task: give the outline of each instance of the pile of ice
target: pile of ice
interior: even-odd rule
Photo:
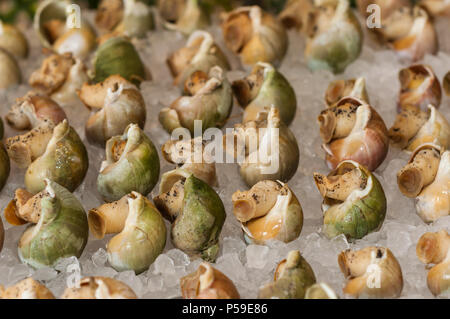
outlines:
[[[399,85],[396,73],[408,64],[399,62],[394,53],[379,46],[366,34],[364,47],[361,57],[342,74],[335,76],[327,72],[310,72],[305,65],[303,55],[304,42],[297,32],[289,32],[290,48],[280,68],[295,89],[298,100],[298,111],[291,128],[299,142],[301,154],[300,164],[296,174],[289,184],[299,199],[304,211],[304,228],[299,238],[288,244],[274,242],[267,246],[245,245],[239,224],[232,214],[231,196],[237,189],[246,190],[235,164],[218,164],[219,186],[217,190],[225,205],[228,216],[221,234],[221,251],[215,266],[233,280],[243,298],[256,298],[259,286],[272,279],[275,266],[290,250],[298,249],[314,269],[317,279],[330,284],[341,297],[345,280],[338,267],[337,256],[340,251],[347,248],[360,248],[370,245],[382,245],[391,249],[401,264],[405,282],[402,298],[428,298],[432,297],[426,286],[426,267],[416,258],[415,247],[418,239],[424,232],[442,229],[450,230],[450,217],[442,218],[433,225],[425,225],[415,212],[413,200],[402,196],[397,187],[395,174],[406,162],[408,156],[396,149],[391,148],[387,159],[375,173],[383,185],[388,201],[387,217],[381,230],[353,243],[349,243],[342,235],[330,241],[321,234],[322,219],[321,198],[313,182],[312,171],[327,173],[316,120],[318,114],[324,107],[323,96],[330,80],[363,76],[366,80],[371,102],[384,119],[388,127],[392,124],[396,113],[396,101]],[[9,285],[31,275],[44,283],[59,297],[74,274],[66,271],[69,264],[80,265],[82,276],[99,275],[112,277],[122,280],[132,287],[138,296],[146,298],[180,298],[179,278],[197,269],[201,260],[191,260],[182,252],[173,248],[169,238],[164,254],[160,255],[148,271],[138,276],[130,271],[118,273],[107,264],[105,246],[110,237],[100,241],[91,237],[81,259],[71,258],[63,261],[54,269],[47,268],[34,270],[20,263],[17,253],[17,243],[25,226],[12,228],[4,221],[7,228],[5,246],[0,255],[0,284]],[[136,46],[153,76],[153,81],[144,82],[141,87],[147,106],[148,113],[145,131],[159,147],[170,137],[162,130],[158,120],[158,112],[179,96],[178,90],[172,86],[172,79],[165,62],[166,57],[185,43],[185,38],[179,34],[163,30],[149,33],[146,39],[135,41]],[[83,139],[88,149],[90,160],[89,172],[84,182],[75,193],[87,210],[102,204],[96,189],[96,177],[105,152],[88,143],[84,137],[84,124],[90,112],[79,102],[75,102],[65,109],[72,124]],[[450,28],[449,21],[437,20],[442,50],[435,56],[427,56],[424,62],[431,65],[440,79],[450,69],[450,38],[447,33]],[[31,72],[40,66],[43,57],[36,35],[29,29],[27,36],[31,44],[31,56],[21,64],[24,79],[28,78]],[[13,166],[8,183],[0,195],[0,210],[4,208],[11,199],[16,188],[23,187],[23,171]],[[16,98],[24,95],[30,89],[25,84],[5,92],[0,91],[0,113],[3,117]],[[246,72],[239,68],[239,61],[226,50],[234,69],[229,74],[230,81],[243,76]],[[236,102],[227,128],[239,121],[241,112]],[[440,109],[450,121],[450,99],[445,97]],[[210,30],[225,51],[220,30],[216,25]],[[173,168],[160,157],[163,172]],[[6,136],[18,134],[6,126]],[[156,187],[151,196],[155,196]]]

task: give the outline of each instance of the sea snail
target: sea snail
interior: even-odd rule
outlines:
[[[366,88],[365,79],[361,77],[360,78],[344,80],[336,80],[331,82],[328,87],[325,94],[325,101],[328,107],[332,107],[337,105],[340,100],[345,97],[349,97],[357,99],[362,101],[370,105],[368,94]]]
[[[433,182],[421,191],[417,198],[416,205],[416,210],[425,222],[432,222],[443,216],[448,216],[450,213],[450,195],[449,197],[450,189],[450,151],[446,150],[441,156],[441,158],[436,176]]]
[[[180,285],[182,297],[185,299],[240,299],[240,295],[232,281],[228,277],[218,270],[213,267],[207,262],[202,262],[196,271],[180,279]]]
[[[429,290],[436,296],[450,291],[450,236],[447,231],[443,230],[434,233],[432,232],[428,232],[421,236],[416,247],[416,252],[420,261],[428,265],[431,264],[436,264],[428,271],[427,282]]]
[[[232,89],[240,105],[244,108],[243,123],[256,120],[257,116],[260,111],[264,111],[264,107],[269,106],[275,107],[279,110],[281,119],[288,126],[294,119],[297,107],[297,101],[295,93],[292,87],[284,76],[271,65],[267,63],[259,62],[254,65],[250,75],[242,79],[232,82]]]
[[[180,97],[171,104],[170,107],[166,107],[161,110],[159,116],[159,120],[163,127],[170,133],[176,128],[185,127],[194,135],[194,122],[200,119],[203,131],[211,127],[222,127],[231,113],[233,99],[231,86],[226,78],[223,70],[219,66],[212,67],[208,74],[202,71],[197,71],[193,73],[186,79],[185,86],[187,95]]]
[[[423,111],[427,111],[427,107],[431,104],[437,108],[440,106],[442,96],[441,87],[438,79],[430,66],[417,64],[403,69],[399,73],[399,80],[401,84],[401,89],[398,102],[398,110],[401,111],[406,106],[414,106],[419,108]]]
[[[199,256],[206,261],[213,262],[216,258],[219,251],[219,236],[226,217],[224,206],[221,199],[213,189],[207,184],[190,173],[180,169],[169,180],[161,181],[159,195],[154,198],[154,202],[165,218],[172,222],[171,237],[174,246],[192,256]]]
[[[13,56],[17,58],[25,58],[28,56],[29,48],[27,40],[23,33],[19,29],[13,25],[8,24],[4,23],[0,19],[0,48],[1,48],[7,51]]]
[[[343,233],[348,239],[359,239],[380,228],[384,220],[386,212],[386,198],[382,186],[374,175],[365,167],[353,161],[344,161],[339,164],[336,169],[327,176],[314,172],[314,178],[317,188],[324,199],[322,205],[322,210],[324,214],[324,223],[323,232],[329,238],[333,238]]]
[[[113,75],[119,75],[129,81],[136,85],[147,79],[151,79],[151,74],[146,68],[134,46],[129,40],[124,37],[118,36],[113,36],[102,43],[97,50],[95,54],[93,63],[94,69],[94,83],[103,82]]]
[[[98,7],[95,19],[96,25],[101,29],[111,32],[132,37],[141,37],[145,36],[146,32],[153,28],[153,16],[149,6],[143,2],[138,0],[102,0]]]
[[[89,85],[88,82],[84,84],[79,92],[79,97],[87,107],[95,112],[89,118],[85,126],[87,139],[92,143],[99,145],[105,145],[106,141],[112,137],[123,133],[126,127],[130,124],[136,124],[143,129],[146,119],[146,110],[144,100],[139,90],[131,83],[119,75],[111,75],[101,83]]]
[[[26,168],[35,160],[44,153],[48,143],[52,137],[55,124],[51,120],[45,119],[37,126],[28,132],[24,134],[12,137],[6,139],[6,149],[11,160],[18,166],[22,168]]]
[[[137,274],[141,273],[148,269],[149,267],[163,250],[166,242],[166,228],[162,217],[160,213],[150,201],[142,195],[134,191],[115,202],[107,203],[89,211],[89,228],[96,238],[102,239],[106,234],[117,234],[108,242],[107,246],[108,260],[112,267],[118,271],[133,270]]]
[[[55,299],[55,298],[51,291],[46,287],[37,281],[31,278],[26,279],[22,280],[16,284],[5,289],[4,287],[0,286],[0,299]]]
[[[442,114],[433,106],[429,104],[428,109],[429,109],[428,113],[422,111],[414,106],[404,106],[402,110],[397,116],[395,121],[388,134],[394,145],[411,152],[421,145],[427,143],[431,143],[436,144],[444,149],[448,149],[450,146],[450,124]]]
[[[288,41],[287,34],[282,24],[274,17],[257,6],[251,6],[247,7],[241,7],[223,15],[222,30],[224,37],[225,43],[230,50],[239,55],[243,65],[251,66],[259,62],[267,62],[276,66],[280,64],[286,53],[288,45]]]
[[[201,71],[208,74],[211,68],[215,66],[218,66],[226,71],[230,69],[230,66],[226,57],[214,40],[211,34],[205,31],[195,31],[188,39],[186,45],[173,53],[167,58],[167,64],[171,73],[174,78],[174,85],[184,86],[187,79],[196,71]]]
[[[112,31],[123,21],[124,15],[124,0],[101,0],[99,4],[98,3],[98,8],[95,17],[95,23],[98,28],[102,30],[108,31]]]
[[[413,153],[407,165],[400,170],[397,175],[397,180],[399,188],[405,196],[413,198],[420,194],[423,188],[432,183],[436,176],[440,161],[441,153],[441,149],[439,146],[431,144],[421,144]]]
[[[436,16],[445,16],[449,17],[450,15],[450,2],[447,0],[419,0],[419,4],[427,10],[431,15]]]
[[[400,58],[410,61],[416,61],[420,60],[427,54],[435,54],[438,50],[438,38],[432,21],[427,11],[420,6],[412,7],[408,0],[391,0],[387,1],[378,1],[374,2],[381,8],[381,28],[370,28],[376,32],[385,43],[395,51]],[[360,4],[360,10],[366,11],[367,6],[373,3],[373,1],[362,0]]]
[[[381,10],[382,18],[387,17],[391,14],[396,10],[406,7],[410,6],[410,0],[356,0],[359,11],[361,15],[367,17],[370,15],[371,11],[369,11],[367,7],[371,4],[376,4]]]
[[[88,155],[85,146],[76,132],[68,123],[66,119],[53,129],[53,133],[51,138],[46,146],[44,153],[35,160],[29,165],[25,175],[25,185],[28,191],[34,194],[41,191],[45,188],[45,179],[49,179],[62,186],[72,192],[81,184],[87,172],[89,164]]]
[[[279,240],[285,242],[289,242],[299,237],[303,224],[303,213],[301,205],[293,192],[287,185],[280,182],[267,180],[258,182],[249,191],[237,191],[232,195],[233,209],[234,214],[241,224],[244,234],[245,241],[248,243],[263,244],[267,241],[272,240]]]
[[[256,121],[251,121],[244,124],[239,124],[235,126],[231,135],[226,137],[226,148],[227,152],[232,152],[238,158],[240,165],[240,174],[248,186],[250,187],[260,181],[267,180],[271,180],[285,182],[289,181],[294,175],[298,167],[299,159],[299,150],[296,138],[286,125],[282,122],[277,108],[271,106],[271,108],[259,113]],[[229,137],[233,137],[237,142],[231,147]]]
[[[414,151],[408,164],[398,172],[397,177],[398,184],[401,191],[406,197],[416,198],[416,209],[420,217],[427,223],[433,222],[442,217],[450,214],[450,199],[449,195],[450,189],[450,150],[445,151],[437,145],[431,144],[423,144]]]
[[[263,299],[275,298],[284,299],[304,299],[306,291],[309,287],[316,283],[316,279],[313,270],[306,260],[301,255],[299,251],[294,250],[289,252],[287,258],[280,262],[275,270],[274,281],[260,288],[258,298]]]
[[[204,148],[202,137],[195,137],[197,138],[186,141],[179,141],[169,140],[163,145],[162,150],[163,157],[169,162],[178,165],[176,167],[193,174],[197,178],[202,180],[209,185],[213,187],[218,185],[217,179],[215,162],[206,152]],[[168,181],[179,173],[178,169],[174,169],[163,174],[162,178],[162,182]]]
[[[86,72],[86,68],[83,62],[77,58],[73,58],[72,54],[70,53],[58,54],[52,54],[44,60],[39,70],[34,71],[30,76],[29,83],[37,93],[38,92],[47,95],[56,102],[62,105],[74,100],[77,96],[76,91],[81,88],[82,85],[89,80]]]
[[[149,194],[158,181],[160,169],[159,157],[156,148],[152,142],[136,124],[130,124],[124,131],[123,135],[111,137],[106,144],[106,159],[102,163],[97,180],[97,189],[104,199],[109,202],[117,200],[129,193],[135,191],[140,193],[145,196]]]
[[[27,133],[6,139],[6,147],[11,160],[20,167],[24,168],[29,166],[33,161],[44,153],[48,143],[53,135],[53,128],[67,118],[63,109],[55,102],[51,99],[43,95],[30,92],[22,98],[17,99],[15,104],[11,108],[5,118],[8,124],[14,128],[20,130],[30,130]]]
[[[104,277],[85,277],[79,282],[79,287],[71,288],[66,288],[66,289],[60,299],[137,299],[137,297],[133,290],[126,284],[116,279]]]
[[[423,58],[427,54],[436,54],[438,50],[438,38],[432,21],[428,13],[420,7],[415,6],[410,14],[413,20],[404,27],[407,33],[391,42],[393,48],[401,58],[405,58],[412,61],[417,61]],[[397,18],[394,14],[393,19]],[[404,20],[408,22],[408,19]]]
[[[60,54],[71,52],[75,58],[85,59],[95,47],[96,43],[96,36],[95,32],[86,19],[78,16],[79,12],[73,7],[70,1],[66,0],[47,0],[40,3],[36,11],[34,18],[34,28],[38,35],[43,46],[53,50]]]
[[[64,111],[55,101],[44,95],[33,92],[28,92],[24,97],[16,99],[16,103],[10,109],[5,117],[8,124],[15,129],[20,130],[29,130],[34,128],[46,120],[49,120],[56,125],[58,124],[67,118]]]
[[[22,189],[17,189],[14,198],[5,209],[5,218],[11,225],[21,225],[27,223],[34,224],[27,228],[20,239],[18,247],[20,260],[34,268],[51,267],[55,265],[59,259],[74,256],[79,258],[87,242],[89,233],[88,221],[84,209],[75,196],[66,189],[53,181],[45,179],[46,186],[44,190],[34,195]]]
[[[403,288],[403,278],[400,265],[395,257],[388,248],[380,247],[367,247],[358,251],[346,250],[340,253],[338,257],[338,261],[341,271],[348,280],[346,285],[343,290],[344,294],[357,298],[395,298],[400,296]]]
[[[371,171],[375,170],[384,160],[387,154],[389,146],[389,141],[387,129],[383,120],[377,112],[367,103],[352,97],[348,97],[340,100],[335,106],[322,111],[318,118],[320,129],[320,135],[324,143],[323,148],[326,153],[326,160],[329,167],[333,169],[341,162],[345,160],[353,160],[365,166]]]
[[[316,0],[315,3],[316,8],[313,13],[314,16],[308,29],[308,36],[305,51],[305,55],[309,68],[313,70],[325,69],[335,73],[340,73],[344,71],[348,65],[355,61],[359,56],[362,48],[363,36],[361,27],[351,8],[349,0]]]
[[[205,9],[202,5],[201,1],[197,0],[159,0],[158,5],[159,13],[164,21],[164,25],[167,29],[179,31],[186,35],[188,35],[197,30],[204,29],[208,26],[210,22],[209,17]]]
[[[4,50],[5,49],[0,48],[0,68],[2,71],[2,75],[0,78],[0,90],[5,89],[18,84],[21,82],[21,71],[17,62],[15,58],[11,54]]]

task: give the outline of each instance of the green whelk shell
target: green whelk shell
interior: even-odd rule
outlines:
[[[326,69],[336,73],[342,73],[348,65],[357,59],[360,54],[362,47],[363,33],[360,25],[356,17],[350,7],[348,0],[337,0],[332,2],[336,3],[336,10],[332,19],[324,30],[319,29],[319,33],[309,38],[307,44],[305,51],[305,55],[309,68],[313,70]]]
[[[283,75],[271,65],[267,63],[258,62],[253,69],[252,74],[262,69],[264,78],[258,93],[255,98],[249,101],[248,105],[242,105],[245,109],[244,116],[244,122],[255,120],[258,112],[263,111],[265,107],[269,106],[279,108],[280,117],[287,126],[292,122],[295,116],[297,107],[297,101],[295,93],[291,85]],[[233,82],[233,89],[235,86]]]
[[[163,251],[166,243],[166,229],[164,221],[158,210],[143,195],[133,191],[128,199],[129,212],[123,230],[117,235],[110,240],[107,246],[109,263],[118,271],[133,270],[138,274],[146,270]]]
[[[65,258],[73,256],[80,257],[87,242],[89,233],[87,216],[82,206],[75,196],[66,189],[53,181],[46,179],[46,187],[40,200],[41,208],[39,220],[37,224],[29,227],[22,236],[19,242],[19,257],[22,262],[26,263],[35,268],[51,267],[55,265],[60,258]]]
[[[209,70],[207,82],[204,85],[198,92],[191,96],[183,96],[174,101],[169,108],[163,108],[159,115],[159,120],[163,127],[170,133],[175,129],[181,127],[186,127],[194,136],[195,121],[200,120],[202,130],[204,131],[212,127],[222,127],[231,113],[233,101],[231,86],[226,78],[225,73],[220,67],[216,66]]]
[[[52,137],[47,145],[45,152],[33,162],[29,166],[25,175],[25,184],[28,191],[34,194],[41,191],[45,188],[45,178],[49,179],[73,192],[82,182],[87,172],[89,164],[88,154],[84,145],[80,138],[74,129],[68,123],[66,119],[54,128]]]
[[[287,259],[283,260],[277,267],[274,282],[267,284],[260,289],[258,298],[263,299],[275,298],[284,299],[304,299],[307,288],[314,284],[316,280],[313,270],[306,260],[301,255],[299,251],[291,251],[288,255]]]
[[[323,231],[327,237],[332,238],[341,234],[345,234],[347,238],[360,239],[372,232],[380,228],[384,220],[386,212],[386,198],[382,186],[376,177],[362,165],[352,161],[343,161],[331,174],[336,172],[345,165],[349,165],[360,171],[362,178],[366,181],[366,185],[363,190],[357,189],[352,192],[345,201],[341,202],[325,198],[322,207],[324,214],[324,226]]]
[[[119,75],[138,86],[146,77],[146,72],[145,67],[138,53],[132,43],[127,40],[123,37],[113,37],[104,42],[98,49],[95,56],[94,62],[95,76],[93,80],[96,83],[104,81],[111,75]]]
[[[160,199],[161,194],[154,199],[156,205],[169,220],[173,221],[172,226],[171,236],[174,246],[189,254],[195,255],[199,255],[205,260],[211,262],[215,260],[219,250],[219,236],[226,217],[225,209],[221,199],[213,189],[207,184],[190,173],[179,169],[178,177],[184,176],[185,180],[183,185],[184,193],[180,209],[175,216],[168,216],[164,206],[164,202]],[[176,181],[172,179],[173,185]],[[174,197],[178,196],[175,193]]]
[[[106,160],[102,163],[102,167],[97,180],[97,189],[106,201],[115,201],[133,191],[139,192],[145,196],[151,191],[158,181],[160,169],[159,157],[156,148],[152,142],[136,124],[130,124],[125,130],[123,136],[116,136],[109,139],[106,145]],[[123,152],[118,160],[114,160],[114,156],[112,150],[115,144],[122,141],[127,141]]]

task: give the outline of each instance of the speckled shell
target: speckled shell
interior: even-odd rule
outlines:
[[[25,175],[25,183],[27,190],[33,193],[37,193],[45,188],[45,179],[47,178],[67,189],[72,192],[81,184],[88,170],[89,162],[87,151],[82,141],[74,129],[68,125],[67,120],[65,120],[54,128],[52,137],[47,145],[45,152],[33,162],[28,168]]]
[[[103,163],[97,179],[97,189],[106,201],[114,201],[133,191],[137,191],[145,196],[154,188],[159,178],[160,166],[157,150],[152,142],[137,125],[131,124],[125,130],[124,135],[112,137],[107,143],[106,148],[106,159]],[[112,149],[115,143],[123,140],[127,140],[124,152],[116,162],[113,158]]]
[[[47,184],[45,192],[40,201],[42,207],[40,217],[38,223],[26,229],[19,242],[19,257],[21,261],[35,268],[51,267],[56,264],[59,259],[73,256],[80,257],[88,240],[89,228],[86,214],[81,204],[73,194],[63,187],[51,181],[47,180]]]
[[[367,184],[363,190],[356,190],[351,193],[344,202],[335,201],[331,199],[325,198],[322,206],[322,210],[324,214],[324,224],[323,231],[327,237],[332,238],[342,234],[346,235],[347,238],[360,239],[381,227],[385,217],[387,206],[386,198],[382,187],[378,180],[368,169],[357,163],[352,161],[343,161],[340,165],[327,176],[332,176],[337,174],[348,167],[358,169],[367,182]]]

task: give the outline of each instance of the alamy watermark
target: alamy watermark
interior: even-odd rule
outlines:
[[[371,252],[371,257],[372,263],[368,265],[367,269],[366,270],[367,277],[366,282],[366,286],[370,289],[380,289],[381,287],[382,270],[378,263],[381,260],[377,258],[375,250]],[[382,257],[382,259],[383,259],[387,258],[385,253]]]
[[[378,28],[382,28],[381,19],[381,9],[379,5],[375,4],[371,4],[367,6],[366,11],[369,15],[366,20],[366,24],[367,28],[371,29]]]
[[[69,29],[76,29],[74,28],[80,29],[81,27],[81,10],[79,5],[75,4],[71,4],[66,6],[66,27]]]
[[[371,289],[377,289],[381,288],[381,276],[382,272],[380,266],[377,264],[371,264],[367,267],[366,272],[368,275],[366,282],[367,287]]]

